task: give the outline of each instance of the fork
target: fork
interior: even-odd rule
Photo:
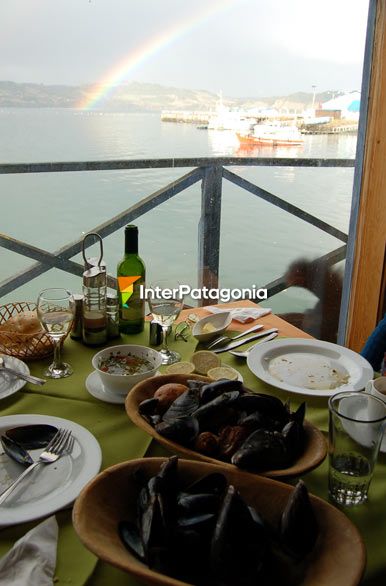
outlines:
[[[49,465],[59,459],[63,455],[71,453],[74,443],[74,438],[70,430],[66,430],[61,427],[55,435],[44,451],[40,455],[37,461],[32,464],[19,476],[16,479],[7,489],[0,494],[0,504],[2,504],[26,476],[34,469],[41,464]]]
[[[249,348],[245,351],[239,351],[241,352],[235,351],[229,351],[229,353],[237,357],[246,358],[247,358],[251,350],[257,346],[263,343],[271,340],[278,336],[278,332],[273,332],[273,333],[267,336],[260,341]]]
[[[0,372],[6,372],[16,377],[31,383],[33,384],[44,385],[46,382],[46,380],[30,375],[17,371],[5,365],[4,359],[1,355],[0,358]]]
[[[262,324],[258,324],[248,329],[233,337],[225,335],[218,337],[207,346],[207,349],[210,350],[219,345],[234,341],[238,339],[255,331],[257,331],[263,328],[264,327]]]

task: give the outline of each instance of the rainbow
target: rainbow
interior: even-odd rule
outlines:
[[[193,29],[202,24],[217,14],[231,8],[237,3],[244,0],[210,0],[210,6],[185,18],[173,23],[169,29],[146,40],[113,66],[101,80],[93,86],[89,92],[85,95],[77,105],[77,108],[83,110],[90,110],[96,107],[101,100],[109,97],[120,84],[136,69],[153,56],[170,45],[175,42],[184,35],[190,33]]]

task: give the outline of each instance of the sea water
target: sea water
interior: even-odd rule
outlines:
[[[159,114],[86,112],[71,109],[0,109],[0,163],[15,163],[187,157],[228,156],[354,158],[356,145],[356,135],[306,135],[303,147],[273,149],[261,147],[253,151],[241,151],[235,134],[231,132],[198,130],[194,125],[161,122]],[[56,251],[147,196],[187,173],[189,168],[0,175],[1,210],[0,232],[51,252]],[[229,288],[260,287],[284,274],[290,262],[302,256],[315,258],[340,246],[340,241],[224,180],[221,215],[220,286]],[[200,183],[198,183],[135,220],[140,232],[140,252],[147,265],[148,282],[167,276],[197,287],[198,229],[201,201]],[[240,166],[230,170],[347,233],[349,221],[353,176],[353,168],[244,167]],[[77,291],[81,289],[80,278],[55,269],[47,272],[3,298],[0,302],[35,299],[41,289],[51,284]],[[315,305],[315,297],[298,288],[291,288],[263,303],[277,311],[297,311]],[[0,248],[0,280],[24,270],[35,261]],[[119,231],[104,240],[105,258],[110,273],[115,274],[116,264],[123,252],[123,230]],[[74,260],[82,262],[79,254]]]

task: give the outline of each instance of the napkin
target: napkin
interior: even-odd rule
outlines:
[[[255,320],[268,314],[272,311],[270,308],[250,308],[242,307],[229,309],[231,310],[222,309],[212,306],[208,306],[204,308],[213,313],[220,313],[225,311],[231,313],[232,319],[241,323],[247,323]]]
[[[0,586],[53,586],[53,580],[56,563],[56,558],[58,534],[58,525],[55,516],[52,516],[32,529],[16,542],[12,548],[0,561]]]

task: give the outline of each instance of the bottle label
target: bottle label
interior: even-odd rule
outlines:
[[[144,300],[140,298],[140,285],[144,285],[144,280],[142,276],[133,276],[131,277],[118,277],[119,290],[120,294],[120,319],[126,321],[135,321],[144,317]]]

